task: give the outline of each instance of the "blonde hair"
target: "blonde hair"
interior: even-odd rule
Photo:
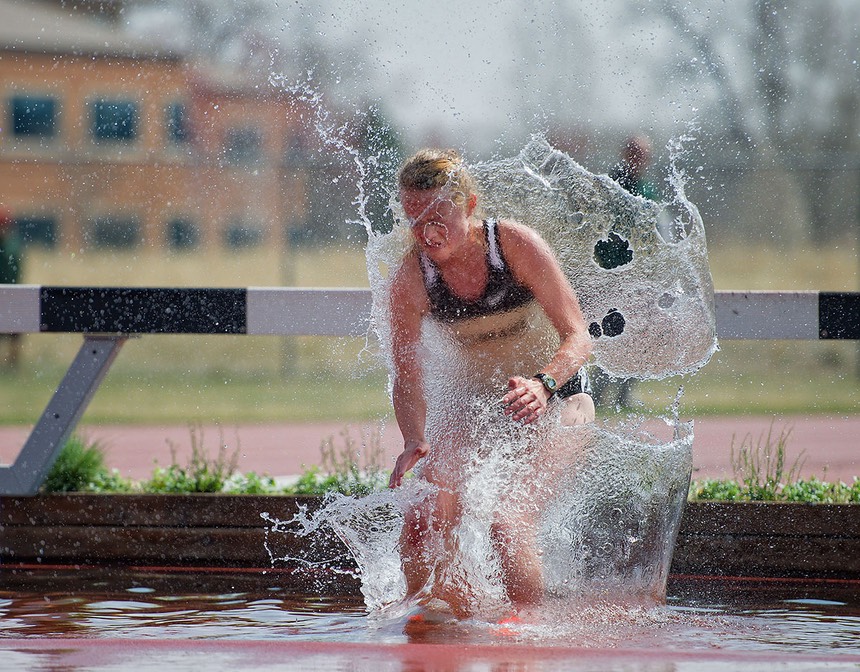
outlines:
[[[477,193],[474,179],[465,166],[458,152],[452,149],[422,149],[405,162],[398,175],[398,183],[401,190],[427,190],[439,188],[446,188],[450,190],[453,201],[458,204],[464,204],[472,194]]]

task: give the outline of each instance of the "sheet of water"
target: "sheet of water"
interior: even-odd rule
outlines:
[[[492,615],[510,611],[496,530],[510,521],[529,521],[511,534],[535,536],[530,545],[538,548],[546,595],[562,602],[584,597],[658,604],[664,599],[669,562],[691,471],[692,423],[680,423],[667,408],[672,436],[666,441],[639,431],[637,422],[564,427],[557,409],[532,426],[524,427],[505,418],[498,402],[509,376],[538,369],[551,358],[559,339],[542,314],[534,314],[526,338],[493,338],[467,343],[444,324],[425,319],[419,350],[428,410],[425,434],[434,450],[415,469],[420,476],[394,492],[379,493],[363,499],[332,497],[322,512],[282,522],[270,517],[270,532],[289,534],[287,522],[299,523],[302,535],[311,536],[322,526],[330,526],[349,547],[359,565],[366,604],[373,610],[409,608],[399,552],[403,523],[412,510],[431,510],[446,489],[457,496],[458,516],[451,537],[428,524],[421,563],[429,569],[422,600],[442,597],[441,609],[456,603],[465,613]],[[695,207],[685,199],[679,173],[673,203],[657,204],[629,194],[606,176],[595,176],[537,137],[517,157],[471,167],[480,185],[480,205],[485,216],[513,218],[538,230],[550,245],[580,299],[593,341],[596,362],[612,374],[656,378],[694,372],[710,358],[716,347],[711,283],[702,222]],[[397,223],[389,234],[377,235],[367,222],[367,257],[373,300],[373,326],[382,356],[394,375],[390,353],[389,280],[412,246],[411,232],[395,197],[391,207]],[[433,469],[435,486],[420,478],[423,469]],[[293,563],[296,558],[272,558]]]
[[[479,185],[479,206],[486,217],[513,219],[533,227],[548,242],[575,290],[593,338],[593,362],[615,377],[660,378],[695,372],[705,364],[717,348],[712,280],[708,263],[704,224],[696,206],[687,199],[684,190],[685,174],[679,162],[684,154],[683,137],[673,143],[670,183],[674,191],[671,200],[657,203],[629,193],[607,176],[593,174],[537,136],[515,157],[478,164],[471,169]],[[387,336],[387,271],[397,267],[413,241],[396,198],[391,205],[398,223],[393,232],[382,236],[370,233],[368,265],[374,299],[375,327],[384,343]]]

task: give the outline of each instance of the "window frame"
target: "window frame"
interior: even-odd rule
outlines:
[[[27,247],[36,246],[51,250],[57,249],[60,243],[61,223],[59,215],[49,212],[29,212],[14,217],[15,227],[22,242]],[[33,230],[38,234],[34,238],[27,229]]]
[[[190,107],[187,101],[178,99],[169,101],[164,105],[163,110],[164,135],[166,143],[169,147],[187,147],[193,140],[193,130],[190,120]],[[175,110],[182,108],[182,115],[180,124],[176,123]],[[178,124],[182,127],[177,129]]]
[[[248,251],[261,248],[267,244],[267,232],[261,223],[249,221],[246,217],[234,216],[226,219],[221,229],[221,244],[223,249],[233,251]]]
[[[87,248],[94,250],[109,251],[131,251],[140,248],[143,243],[143,219],[139,214],[116,211],[111,211],[91,215],[87,220],[87,224],[84,234],[84,240]],[[119,230],[120,225],[128,225],[127,236]],[[107,236],[103,238],[99,230],[102,225]],[[106,231],[113,225],[117,230],[112,234]],[[109,240],[114,235],[114,241]],[[124,236],[128,240],[121,240]]]
[[[259,166],[263,161],[265,156],[265,135],[263,129],[258,124],[246,124],[227,127],[224,131],[221,152],[222,161],[224,165],[238,168]],[[256,146],[252,155],[247,149],[252,146],[250,142],[240,147],[230,141],[241,139],[243,134],[246,140],[252,136],[256,139]]]
[[[182,252],[198,250],[201,246],[202,240],[202,231],[200,226],[192,217],[180,215],[170,216],[165,222],[164,229],[164,241],[166,248],[173,252]]]

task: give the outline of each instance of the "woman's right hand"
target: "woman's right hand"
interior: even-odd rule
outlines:
[[[398,457],[390,477],[389,484],[389,488],[394,488],[399,487],[405,474],[415,466],[419,460],[428,454],[430,447],[426,441],[413,439],[405,441],[403,452]]]

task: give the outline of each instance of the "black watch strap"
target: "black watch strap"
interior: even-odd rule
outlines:
[[[552,395],[557,391],[558,385],[555,379],[547,374],[543,373],[536,373],[533,377],[541,382],[546,390]]]

